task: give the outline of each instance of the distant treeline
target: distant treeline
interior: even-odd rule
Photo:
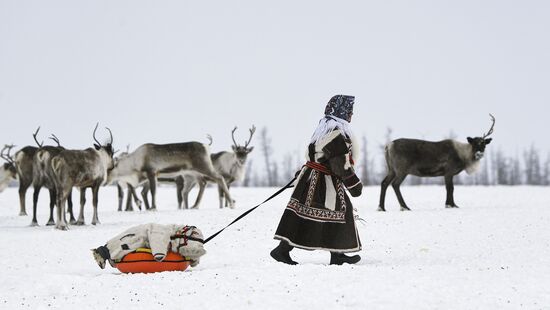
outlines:
[[[550,154],[545,155],[533,145],[518,154],[511,155],[505,154],[497,145],[489,145],[477,173],[470,175],[463,173],[455,177],[455,184],[460,185],[531,185],[546,186],[550,185]],[[259,146],[255,158],[262,158],[262,164],[252,160],[248,162],[245,180],[241,185],[247,187],[261,187],[268,186],[272,187],[285,185],[294,175],[297,170],[304,164],[304,154],[298,151],[284,155],[281,161],[274,159],[281,156],[274,152],[267,128],[263,128],[255,143]],[[379,185],[386,174],[386,165],[382,154],[385,144],[371,146],[364,135],[361,141],[361,147],[360,158],[355,158],[357,173],[365,185]],[[444,184],[444,178],[422,178],[409,176],[404,184],[415,185]],[[385,140],[390,143],[392,131],[388,128]],[[455,139],[455,135],[451,133],[448,138]]]

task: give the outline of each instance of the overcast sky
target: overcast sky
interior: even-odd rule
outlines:
[[[70,149],[92,146],[91,132],[97,120],[114,131],[116,148],[123,149],[128,143],[134,148],[146,142],[166,143],[195,140],[204,141],[208,132],[215,138],[214,150],[230,149],[230,129],[238,124],[238,141],[245,141],[250,125],[269,128],[276,154],[280,159],[287,152],[304,149],[330,97],[335,94],[356,95],[356,105],[353,126],[357,136],[365,134],[372,145],[382,144],[387,127],[393,127],[393,137],[412,137],[438,140],[448,136],[451,129],[460,139],[483,134],[490,126],[489,112],[497,117],[494,145],[514,154],[534,143],[544,151],[550,151],[550,141],[547,137],[550,97],[550,1],[518,0],[409,1],[405,0],[364,1],[257,1],[154,1],[0,0],[0,143],[33,144],[31,133],[41,124],[44,135],[54,132]]]

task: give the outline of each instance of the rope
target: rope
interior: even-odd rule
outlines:
[[[245,217],[256,209],[274,198],[279,195],[287,189],[291,187],[294,182],[297,178],[297,176],[296,176],[285,186],[280,189],[264,201],[256,206],[248,210],[242,214],[234,220],[228,225],[211,236],[207,238],[204,242],[204,244],[208,243],[208,242],[216,237],[226,229]]]

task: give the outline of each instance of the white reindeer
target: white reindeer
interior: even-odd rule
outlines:
[[[228,187],[235,182],[244,180],[244,176],[246,171],[246,162],[249,154],[253,151],[254,147],[249,147],[254,134],[256,130],[255,126],[249,129],[250,137],[243,147],[236,142],[234,135],[237,127],[232,130],[232,139],[234,144],[232,147],[232,152],[226,151],[216,153],[211,155],[211,159],[215,169],[224,179]],[[187,209],[189,192],[198,184],[199,186],[199,192],[196,201],[192,208],[198,208],[203,196],[204,190],[209,180],[196,173],[183,174],[183,182],[182,186],[178,186],[178,192],[181,192],[181,196],[183,200],[183,204]],[[218,186],[220,208],[224,208],[224,199],[226,207],[229,201],[222,190]]]
[[[1,150],[0,154],[0,158],[4,159],[7,162],[0,166],[0,194],[7,187],[8,187],[11,181],[15,180],[17,175],[15,166],[13,160],[9,154],[14,145],[5,145],[3,149]]]
[[[119,160],[114,168],[109,175],[109,183],[116,182],[120,182],[128,184],[135,188],[140,185],[148,182],[152,195],[152,200],[151,209],[156,211],[156,190],[158,178],[169,178],[174,179],[190,172],[198,172],[210,181],[216,182],[229,201],[229,206],[233,208],[233,202],[230,195],[223,177],[215,170],[210,157],[209,145],[198,142],[188,142],[186,143],[164,144],[165,145],[151,144],[145,144],[141,146],[127,156]],[[144,205],[148,206],[147,201]]]

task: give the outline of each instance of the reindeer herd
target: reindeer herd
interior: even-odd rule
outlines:
[[[125,187],[128,191],[126,210],[133,210],[132,199],[141,210],[142,203],[149,210],[156,210],[156,198],[158,181],[176,183],[178,208],[189,208],[188,194],[196,185],[200,186],[198,197],[192,208],[198,208],[206,186],[210,182],[217,184],[219,194],[220,208],[227,207],[233,208],[235,203],[229,191],[231,183],[244,179],[247,157],[254,147],[249,147],[256,129],[254,125],[250,130],[250,136],[244,146],[235,141],[236,126],[232,131],[233,145],[232,150],[211,154],[210,149],[213,140],[209,136],[210,144],[195,142],[164,144],[144,144],[131,153],[128,150],[116,157],[113,147],[113,136],[110,129],[106,128],[110,136],[109,143],[101,144],[96,137],[99,123],[94,128],[92,136],[95,142],[93,147],[83,150],[69,150],[62,147],[58,138],[54,134],[50,137],[58,146],[45,145],[38,138],[40,126],[32,136],[38,146],[27,146],[19,150],[12,156],[13,145],[7,145],[0,151],[0,157],[6,161],[0,168],[0,192],[13,180],[18,178],[19,184],[20,215],[26,215],[26,193],[31,184],[34,188],[33,199],[33,218],[30,226],[38,226],[36,214],[39,195],[42,187],[48,188],[50,196],[50,217],[46,225],[52,225],[61,230],[67,230],[68,225],[85,225],[84,208],[86,201],[86,189],[90,188],[92,192],[93,216],[92,225],[99,224],[98,212],[99,190],[101,186],[116,184],[118,188],[118,211],[122,210]],[[80,210],[77,221],[73,213],[72,191],[74,187],[80,190]],[[135,190],[139,185],[143,187],[142,194],[143,202],[138,197]],[[54,219],[54,209],[58,210]],[[147,200],[150,191],[151,201]],[[68,212],[69,220],[65,219]]]
[[[198,208],[206,186],[209,182],[217,184],[220,208],[227,207],[233,208],[235,203],[231,196],[229,189],[233,182],[243,180],[248,156],[253,150],[250,144],[257,128],[251,126],[249,138],[242,146],[235,141],[236,126],[231,132],[233,143],[232,150],[211,154],[212,139],[209,135],[210,144],[191,142],[167,144],[144,144],[131,153],[127,151],[114,158],[112,131],[106,128],[110,135],[110,141],[104,145],[96,139],[97,123],[92,136],[95,142],[92,148],[81,150],[68,150],[61,146],[58,138],[54,134],[50,138],[58,145],[50,146],[38,141],[40,126],[32,136],[38,146],[26,146],[11,156],[13,145],[7,145],[0,151],[0,157],[6,161],[0,168],[0,193],[14,178],[19,180],[20,215],[26,215],[25,197],[27,189],[33,184],[33,213],[32,226],[38,225],[36,213],[39,194],[42,187],[48,188],[50,196],[50,215],[47,225],[56,225],[57,229],[66,230],[70,225],[84,225],[85,190],[91,188],[93,196],[93,226],[99,223],[98,212],[99,190],[101,186],[116,184],[118,188],[118,210],[122,211],[125,188],[127,193],[126,211],[132,211],[134,202],[141,210],[143,204],[147,210],[157,210],[156,195],[159,182],[176,183],[178,209],[189,209],[189,192],[198,185],[199,191],[197,198],[191,208]],[[446,208],[455,208],[453,177],[465,170],[469,174],[475,172],[488,144],[493,140],[489,137],[494,131],[495,119],[491,114],[492,125],[488,132],[481,137],[467,138],[467,144],[453,139],[434,142],[412,139],[398,139],[388,144],[385,149],[387,174],[381,185],[379,211],[385,211],[385,200],[387,188],[392,185],[402,210],[410,210],[402,196],[400,186],[409,174],[421,177],[444,177],[447,191]],[[80,211],[77,221],[73,215],[72,188],[80,189]],[[141,194],[143,201],[135,193],[138,186],[142,186]],[[57,213],[54,219],[54,210],[57,205]],[[67,212],[71,218],[66,220]]]

